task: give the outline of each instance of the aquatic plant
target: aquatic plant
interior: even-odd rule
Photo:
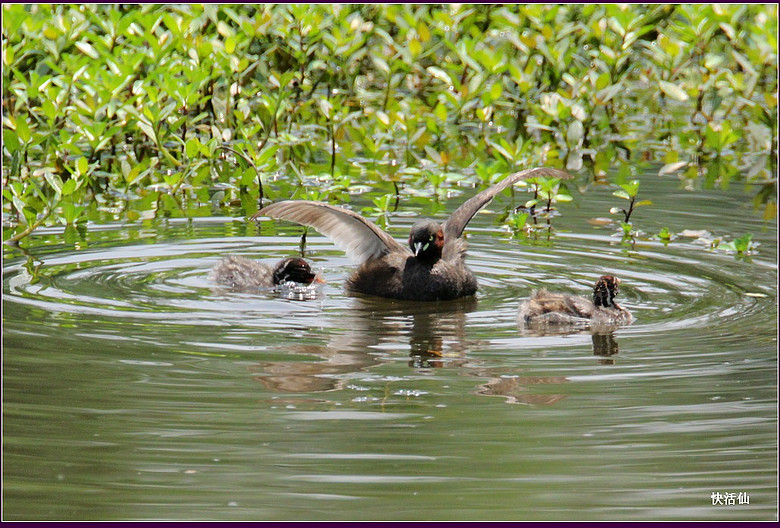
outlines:
[[[438,208],[462,186],[485,186],[519,169],[542,165],[565,168],[597,181],[639,165],[664,167],[687,188],[748,184],[765,220],[776,216],[777,96],[777,9],[770,5],[307,5],[189,5],[19,4],[3,6],[3,239],[19,241],[43,225],[83,226],[87,223],[220,214],[249,217],[263,200],[293,197],[375,205],[372,215],[387,216],[402,201],[424,201]],[[535,207],[548,207],[565,199],[540,189]]]
[[[611,193],[615,196],[627,200],[629,203],[627,208],[613,207],[610,211],[611,214],[623,213],[623,219],[620,223],[624,236],[628,237],[632,235],[632,229],[633,225],[630,221],[631,216],[637,207],[643,206],[652,205],[652,201],[648,200],[643,200],[637,201],[637,196],[640,184],[640,180],[632,180],[627,182],[618,184],[619,189]]]

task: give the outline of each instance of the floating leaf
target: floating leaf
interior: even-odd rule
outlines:
[[[753,235],[749,233],[750,234],[743,235],[742,237],[736,238],[733,242],[734,247],[737,252],[742,253],[747,252],[750,248]]]

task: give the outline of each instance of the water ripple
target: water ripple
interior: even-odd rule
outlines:
[[[722,330],[735,327],[753,318],[761,318],[777,297],[771,280],[758,281],[743,268],[753,265],[735,260],[733,256],[706,251],[691,244],[680,243],[666,248],[660,243],[642,242],[633,250],[616,243],[612,236],[568,233],[558,235],[553,245],[533,245],[478,233],[469,237],[469,264],[480,279],[479,308],[468,315],[471,328],[493,326],[512,333],[516,306],[537,287],[588,296],[595,278],[604,273],[614,274],[622,278],[621,301],[638,319],[629,332],[659,332],[714,326]],[[352,266],[324,237],[310,236],[308,253],[327,280],[324,298],[306,303],[277,299],[272,292],[240,293],[223,290],[208,279],[210,269],[223,254],[240,254],[270,262],[282,256],[295,254],[295,240],[288,237],[252,237],[237,239],[198,239],[177,243],[140,244],[60,253],[46,257],[45,266],[33,277],[22,261],[8,262],[3,271],[8,301],[47,311],[121,318],[154,319],[163,317],[170,323],[253,326],[261,319],[263,328],[276,328],[280,316],[348,310],[351,306],[341,287]],[[338,320],[326,317],[319,320],[320,326],[338,325]],[[764,262],[767,279],[777,272],[773,264]]]

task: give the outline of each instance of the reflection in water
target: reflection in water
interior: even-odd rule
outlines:
[[[285,348],[284,352],[291,355],[291,360],[261,362],[253,366],[250,371],[256,374],[254,378],[262,383],[268,389],[274,392],[288,393],[324,392],[344,388],[345,381],[340,379],[339,375],[357,371],[373,365],[377,363],[375,358],[364,351],[346,351],[334,346],[301,345]],[[292,360],[300,355],[318,357],[316,361]]]
[[[593,355],[603,357],[598,363],[612,365],[616,363],[613,357],[619,354],[619,345],[613,333],[622,325],[601,324],[565,325],[534,324],[527,322],[519,322],[518,328],[521,335],[525,335],[538,337],[551,336],[562,336],[578,334],[592,334]]]
[[[289,356],[290,360],[258,363],[251,371],[258,373],[255,378],[272,391],[285,393],[322,392],[343,388],[345,384],[344,375],[381,364],[381,360],[370,352],[379,345],[389,342],[400,349],[408,337],[410,348],[411,366],[426,368],[444,366],[446,358],[464,358],[469,346],[464,330],[467,312],[475,310],[477,302],[475,297],[438,303],[416,303],[355,296],[353,309],[344,312],[341,324],[345,330],[334,336],[324,346],[308,345],[279,347],[279,351]],[[316,357],[315,361],[297,360],[301,355]]]
[[[615,360],[610,356],[616,356],[619,352],[619,346],[617,340],[615,339],[613,331],[603,332],[605,331],[592,331],[592,340],[594,355],[604,357],[598,362],[601,364],[615,364]]]
[[[295,302],[269,293],[214,292],[206,274],[225,253],[241,252],[266,260],[291,252],[291,240],[228,230],[214,220],[91,229],[86,247],[62,246],[61,229],[43,231],[31,260],[14,250],[3,256],[4,514],[10,518],[165,518],[361,520],[368,515],[429,519],[613,519],[654,516],[667,519],[774,518],[777,512],[777,303],[776,224],[763,232],[760,222],[739,224],[765,244],[751,263],[680,240],[667,246],[645,239],[630,253],[606,232],[580,231],[574,224],[549,247],[495,240],[493,221],[477,217],[486,231],[471,238],[469,260],[481,280],[478,309],[442,303],[408,306],[345,296],[337,285],[349,263],[324,240],[317,258],[329,280],[322,300]],[[606,257],[610,269],[630,280],[626,303],[640,321],[629,329],[594,331],[571,337],[532,338],[515,327],[517,303],[536,284],[574,285],[604,269]],[[663,221],[673,232],[698,221],[717,232],[732,232],[734,223],[721,212],[735,202],[729,196],[714,212]],[[710,506],[711,490],[750,491],[750,505],[725,509]],[[610,189],[603,198],[570,213],[589,218],[614,206]],[[681,201],[660,211],[688,211]],[[615,361],[628,352],[636,361]]]
[[[507,403],[534,405],[551,405],[567,397],[562,394],[538,394],[530,393],[530,386],[536,385],[559,384],[567,383],[568,379],[563,376],[513,376],[501,375],[478,387],[476,394],[491,396],[500,396],[505,398]],[[479,374],[485,376],[485,372]]]
[[[468,358],[468,353],[473,347],[490,345],[485,341],[468,339],[465,333],[467,313],[477,310],[477,300],[473,297],[438,303],[416,303],[355,296],[353,309],[343,315],[348,319],[342,324],[346,330],[331,338],[327,345],[299,345],[278,348],[289,360],[259,362],[250,369],[255,374],[254,378],[271,391],[284,394],[322,392],[344,389],[351,378],[350,374],[387,363],[371,351],[382,344],[391,343],[394,348],[401,348],[408,339],[410,357],[409,366],[416,369],[426,369],[448,367],[458,369],[460,375],[490,379],[487,383],[479,385],[474,394],[489,396],[501,396],[512,404],[550,405],[567,397],[563,394],[533,394],[530,387],[536,385],[561,384],[568,380],[562,376],[521,376],[506,373],[505,369],[487,368],[480,359]],[[617,353],[617,345],[612,334],[594,334],[594,354],[609,356]],[[309,356],[317,359],[305,360],[300,356]]]

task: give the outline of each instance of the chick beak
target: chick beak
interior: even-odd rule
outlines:
[[[429,244],[421,242],[418,241],[413,244],[414,251],[414,255],[417,256],[422,251],[426,250]]]

